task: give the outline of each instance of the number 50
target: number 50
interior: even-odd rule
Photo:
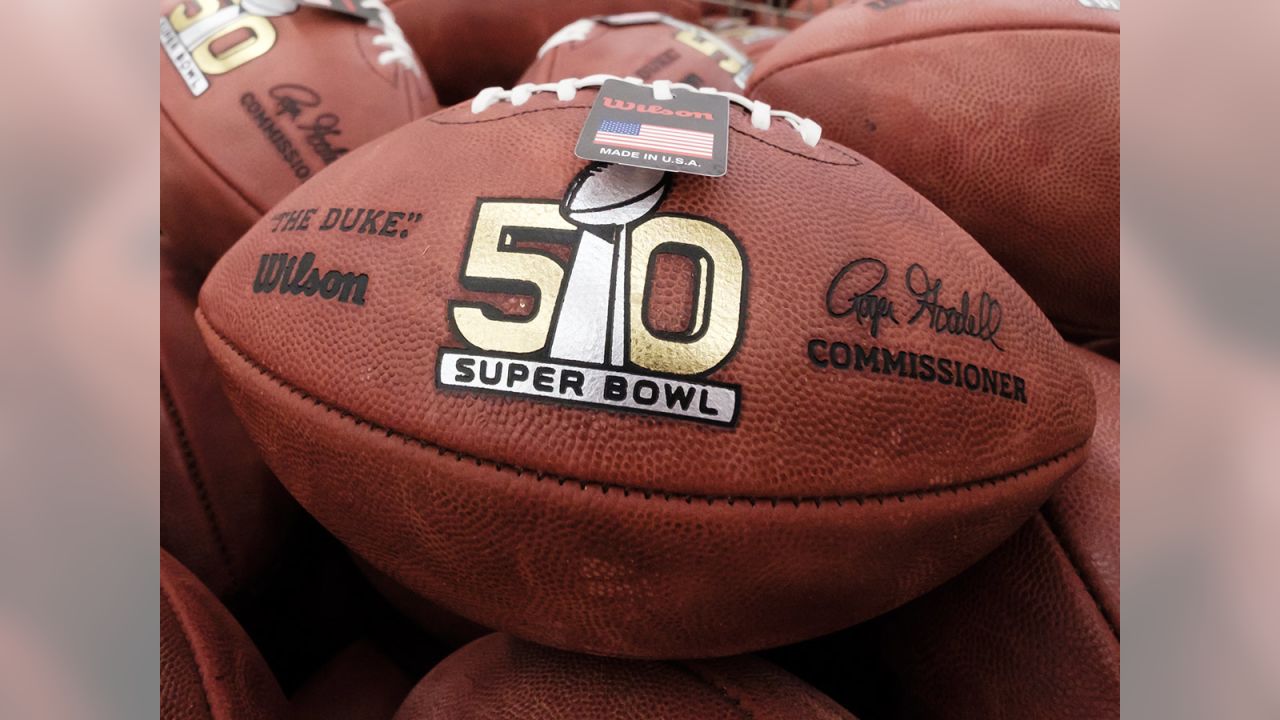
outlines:
[[[277,35],[272,23],[265,17],[243,12],[237,0],[224,7],[219,0],[190,0],[177,6],[169,15],[169,21],[178,33],[184,46],[188,48],[197,67],[206,74],[215,75],[226,73],[266,53],[274,45]],[[237,31],[244,31],[247,36],[230,47],[214,51],[213,46],[216,41],[229,37]],[[190,12],[193,3],[196,12]]]
[[[682,375],[698,375],[713,369],[733,352],[740,338],[742,305],[745,297],[746,270],[741,249],[724,229],[698,218],[659,214],[632,227],[626,286],[612,290],[626,293],[629,306],[628,355],[630,362],[653,371]],[[489,304],[455,300],[449,305],[455,327],[470,345],[484,350],[522,354],[541,352],[548,346],[567,275],[559,262],[535,250],[521,250],[514,241],[517,234],[531,235],[545,242],[573,242],[574,235],[582,231],[562,218],[555,202],[488,200],[478,206],[461,274],[462,284],[472,290],[534,297],[530,315],[511,318]],[[687,257],[693,270],[690,326],[680,332],[661,332],[648,327],[644,313],[649,302],[650,276],[656,256],[669,253]],[[611,281],[607,274],[600,281]]]

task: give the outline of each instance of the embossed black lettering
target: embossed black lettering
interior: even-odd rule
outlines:
[[[931,280],[926,269],[918,263],[914,263],[906,270],[906,288],[917,300],[917,312],[907,321],[908,325],[914,324],[923,317],[928,316],[928,324],[935,332],[969,336],[988,342],[998,349],[1004,351],[995,338],[1002,320],[1002,310],[999,302],[984,291],[978,299],[976,308],[971,309],[970,293],[966,290],[962,293],[958,306],[946,306],[941,299],[943,279]]]
[[[339,270],[322,271],[314,266],[316,257],[314,253],[307,252],[300,257],[282,253],[262,254],[252,285],[253,292],[258,294],[273,292],[284,295],[313,297],[317,295],[326,300],[336,299],[341,302],[364,306],[369,277],[365,274],[346,273]]]
[[[475,378],[474,365],[475,361],[471,358],[459,358],[455,366],[457,371],[455,377],[455,381],[461,383],[469,383]]]
[[[828,312],[831,316],[839,318],[853,315],[859,324],[868,323],[871,337],[878,337],[881,319],[886,319],[898,325],[893,303],[886,297],[876,293],[888,283],[889,271],[884,262],[874,258],[862,258],[846,264],[834,277],[828,289],[826,304]]]

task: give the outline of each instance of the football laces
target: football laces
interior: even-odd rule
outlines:
[[[378,56],[377,61],[382,65],[399,64],[408,70],[421,76],[421,69],[414,51],[407,41],[391,10],[380,0],[361,0],[361,5],[364,9],[375,10],[379,18],[369,20],[369,26],[380,29],[381,33],[373,39],[373,45],[385,48]]]
[[[579,89],[601,86],[606,80],[618,80],[653,89],[654,100],[671,100],[673,89],[688,90],[705,94],[725,96],[732,103],[750,111],[752,126],[759,130],[769,130],[774,117],[785,121],[800,135],[803,142],[810,147],[816,146],[821,138],[821,127],[811,119],[801,117],[791,112],[776,110],[766,103],[755,101],[738,94],[709,87],[697,88],[687,84],[660,80],[647,84],[635,77],[624,78],[605,74],[599,74],[580,78],[568,78],[552,83],[535,84],[529,83],[518,85],[508,90],[500,87],[485,88],[472,101],[470,108],[473,114],[478,114],[501,102],[509,102],[514,106],[524,105],[536,93],[555,92],[559,101],[568,102],[574,99]]]

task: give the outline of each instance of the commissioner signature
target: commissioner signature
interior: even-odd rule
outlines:
[[[348,148],[335,146],[331,138],[341,135],[340,118],[337,114],[330,112],[321,113],[309,122],[303,122],[302,116],[305,109],[319,108],[322,101],[321,96],[314,90],[304,85],[292,83],[287,83],[273,86],[268,94],[276,102],[276,116],[287,115],[298,129],[304,131],[307,142],[326,165],[349,152]]]
[[[914,325],[922,322],[937,333],[973,337],[1004,351],[997,338],[1003,315],[1000,302],[985,291],[975,297],[966,289],[952,305],[944,295],[944,279],[932,277],[921,263],[912,263],[903,275],[904,288],[915,305],[915,313],[903,323],[898,319],[895,304],[886,291],[891,275],[888,265],[880,259],[867,257],[852,261],[838,271],[828,288],[826,306],[830,315],[837,318],[852,317],[860,324],[868,326],[871,337],[878,337],[883,323]]]

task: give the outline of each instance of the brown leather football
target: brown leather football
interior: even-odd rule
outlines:
[[[209,590],[172,556],[161,549],[160,566],[160,719],[165,720],[275,720],[286,717],[285,699],[269,669],[247,635]]]
[[[547,83],[570,77],[583,77],[599,73],[635,77],[644,81],[667,80],[740,93],[752,66],[750,59],[726,40],[695,25],[658,13],[646,12],[581,19],[564,27],[547,40],[538,51],[537,58],[521,77],[520,82]]]
[[[272,475],[226,400],[214,365],[196,327],[194,290],[184,289],[181,275],[162,251],[160,299],[160,543],[220,597],[227,598],[246,588],[279,558],[284,539],[301,511]]]
[[[699,0],[522,0],[515,6],[511,0],[387,0],[407,38],[422,59],[442,103],[447,105],[471,98],[484,88],[494,86],[510,87],[535,59],[539,47],[561,27],[586,16],[647,11],[658,11],[686,21],[697,21],[700,14]]]
[[[225,255],[202,287],[198,320],[234,404],[273,469],[302,505],[366,561],[410,589],[476,622],[553,646],[621,656],[674,657],[729,655],[829,632],[892,608],[964,569],[1011,535],[1084,458],[1095,418],[1090,385],[1064,343],[1032,301],[967,234],[907,186],[857,153],[819,139],[813,124],[734,96],[729,104],[728,174],[718,178],[583,162],[573,151],[598,89],[585,81],[488,93],[376,140],[287,198]]]
[[[1092,379],[1098,404],[1098,418],[1089,457],[1031,521],[989,557],[948,584],[884,618],[883,646],[911,717],[959,719],[1028,718],[1118,718],[1120,714],[1120,365],[1086,350],[1073,349]]]
[[[296,8],[296,0],[160,0],[161,28],[161,228],[179,251],[182,261],[203,272],[269,208],[296,187],[352,149],[438,107],[428,80],[388,11],[380,11],[378,24],[316,8]]]
[[[808,115],[823,125],[827,137],[866,154],[930,199],[974,236],[1036,300],[1064,334],[1084,340],[1119,336],[1119,95],[1120,29],[1118,0],[856,0],[823,13],[784,40],[762,58],[749,82],[750,96]]]
[[[703,661],[628,661],[564,652],[495,633],[475,641],[443,660],[415,688],[395,716],[395,720],[576,720],[580,718],[608,718],[612,720],[832,720],[853,720],[848,712],[807,684],[769,663],[749,656]]]

